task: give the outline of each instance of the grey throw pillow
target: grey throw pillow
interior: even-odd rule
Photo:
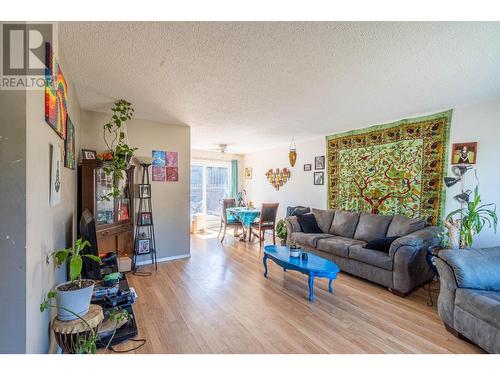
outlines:
[[[336,210],[326,209],[317,209],[313,208],[312,211],[314,215],[319,226],[323,233],[328,233],[332,223],[335,211]]]

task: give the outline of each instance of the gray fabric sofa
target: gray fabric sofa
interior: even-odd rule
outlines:
[[[439,256],[436,260],[436,264],[440,278],[440,293],[438,299],[438,312],[447,329],[458,337],[464,337],[470,340],[490,353],[500,353],[500,247],[485,249],[459,250],[443,250],[439,252]]]
[[[426,226],[423,220],[411,219],[400,215],[388,216],[365,213],[344,211],[332,209],[328,210],[311,209],[323,233],[303,233],[295,215],[286,218],[287,226],[287,244],[293,239],[302,247],[318,255],[331,260],[337,264],[342,271],[364,278],[387,287],[395,294],[403,296],[419,285],[429,280],[433,275],[432,271],[426,260],[427,247],[439,245],[440,227]],[[391,245],[388,253],[365,248],[366,243],[377,238],[399,236]]]

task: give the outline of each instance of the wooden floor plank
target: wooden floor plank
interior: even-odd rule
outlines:
[[[334,294],[328,293],[326,280],[316,282],[314,303],[309,303],[306,276],[292,271],[285,272],[274,263],[269,262],[269,279],[263,277],[262,252],[257,243],[244,243],[227,234],[223,245],[211,234],[201,237],[191,236],[191,258],[158,264],[157,273],[149,266],[143,268],[154,272],[151,277],[145,277],[129,274],[129,282],[136,290],[139,297],[134,307],[140,338],[146,338],[147,342],[137,353],[483,353],[481,349],[452,335],[445,330],[435,307],[427,307],[427,292],[420,288],[405,298],[397,297],[382,287],[342,272],[334,283]],[[120,349],[131,349],[135,343],[127,342],[115,348]]]

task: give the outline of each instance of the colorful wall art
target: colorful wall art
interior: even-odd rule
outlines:
[[[290,178],[291,173],[289,169],[288,168],[284,168],[281,170],[278,168],[274,170],[273,169],[269,169],[265,174],[267,178],[269,183],[277,190],[279,190]]]
[[[152,153],[153,160],[152,163],[152,180],[158,182],[174,182],[178,181],[178,153],[175,151],[163,151],[154,150]]]
[[[347,210],[370,212],[374,214],[399,214],[414,218],[421,218],[433,225],[440,223],[444,205],[443,177],[447,167],[449,132],[452,110],[425,117],[402,120],[391,124],[379,125],[360,130],[327,136],[328,168],[328,207]]]
[[[45,97],[45,120],[62,139],[66,139],[67,97],[67,85],[62,72],[61,68],[53,51],[50,43],[46,43]]]
[[[64,167],[74,170],[75,168],[75,127],[71,121],[69,116],[67,116],[66,125],[66,131],[65,150]]]

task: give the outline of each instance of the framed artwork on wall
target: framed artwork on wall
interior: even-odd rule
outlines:
[[[315,159],[315,170],[321,170],[325,169],[325,156],[323,155],[321,156],[316,156]]]
[[[55,206],[59,204],[61,200],[61,182],[62,154],[62,148],[58,145],[50,145],[51,160],[50,183],[50,189],[49,206]]]
[[[67,97],[67,84],[63,74],[61,68],[53,51],[51,44],[47,42],[46,46],[45,92],[45,120],[62,139],[66,139]]]
[[[465,143],[456,143],[452,145],[452,160],[451,165],[461,164],[476,164],[477,158],[477,142],[469,142]]]
[[[324,172],[314,172],[314,185],[324,185]]]
[[[252,179],[253,171],[252,167],[245,167],[244,171],[245,179],[251,180]]]
[[[67,116],[66,125],[66,136],[65,145],[64,162],[64,166],[74,171],[75,167],[75,128],[71,121],[69,116]]]
[[[312,164],[304,164],[303,166],[303,170],[306,171],[311,171],[312,169]]]

